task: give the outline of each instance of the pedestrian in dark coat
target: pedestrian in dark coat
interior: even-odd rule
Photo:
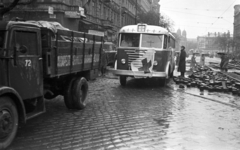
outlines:
[[[181,46],[180,58],[179,59],[178,72],[180,72],[182,77],[184,77],[184,75],[186,71],[186,56],[185,47],[183,46]]]
[[[229,59],[230,59],[228,55],[224,53],[222,54],[221,55],[221,60],[220,67],[221,71],[223,71],[227,72],[228,71],[228,67]]]

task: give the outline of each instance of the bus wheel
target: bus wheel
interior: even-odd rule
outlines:
[[[72,95],[74,106],[75,108],[79,110],[85,108],[87,103],[87,98],[88,88],[88,84],[87,80],[83,77],[81,77],[74,81],[72,91]]]
[[[68,84],[65,91],[64,92],[64,98],[65,106],[69,109],[74,109],[74,106],[72,96],[71,90],[72,90],[73,83],[75,80],[76,79],[72,79]]]
[[[169,69],[169,78],[172,78],[173,76],[174,71],[171,72],[171,69]]]
[[[0,149],[4,149],[9,146],[14,139],[16,135],[18,127],[18,115],[17,111],[16,106],[12,100],[8,97],[0,97]]]
[[[126,78],[128,77],[124,76],[120,76],[120,84],[123,86],[127,85],[126,84]]]
[[[165,78],[160,78],[159,81],[159,85],[162,87],[164,87],[166,84],[167,79]]]

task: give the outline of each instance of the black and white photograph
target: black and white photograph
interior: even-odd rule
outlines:
[[[0,150],[240,150],[240,0],[0,0]]]

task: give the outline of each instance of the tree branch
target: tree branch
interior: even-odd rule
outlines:
[[[15,0],[7,7],[3,7],[0,11],[1,16],[2,15],[8,12],[14,8],[19,2],[21,0]]]
[[[28,5],[33,3],[37,1],[38,0],[30,0],[27,2],[23,2],[16,4],[19,5]]]
[[[0,11],[0,17],[1,17],[6,13],[10,11],[15,7],[18,5],[28,5],[32,3],[38,1],[36,0],[30,0],[27,2],[22,2],[20,3],[21,0],[15,0],[12,2],[11,3],[9,6],[1,8]]]

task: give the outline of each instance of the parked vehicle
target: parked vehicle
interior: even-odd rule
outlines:
[[[111,71],[116,75],[120,76],[120,83],[122,86],[126,85],[126,80],[128,76],[139,78],[157,78],[160,80],[160,84],[164,86],[167,78],[172,77],[175,66],[174,56],[175,40],[174,36],[167,30],[159,26],[156,26],[144,24],[138,24],[136,25],[129,25],[125,26],[120,29],[118,37],[119,37],[118,41],[117,50],[117,59],[115,63],[115,68]]]
[[[87,80],[97,77],[101,59],[102,49],[103,37],[69,30],[63,30],[50,28],[43,23],[39,24],[31,22],[23,22],[13,21],[5,22],[1,21],[0,24],[0,104],[0,149],[9,146],[15,137],[19,123],[26,123],[27,120],[37,116],[45,112],[45,103],[44,98],[51,99],[59,95],[64,96],[64,101],[67,108],[72,109],[82,109],[86,106],[87,102],[88,84]],[[98,45],[95,41],[99,41]]]

